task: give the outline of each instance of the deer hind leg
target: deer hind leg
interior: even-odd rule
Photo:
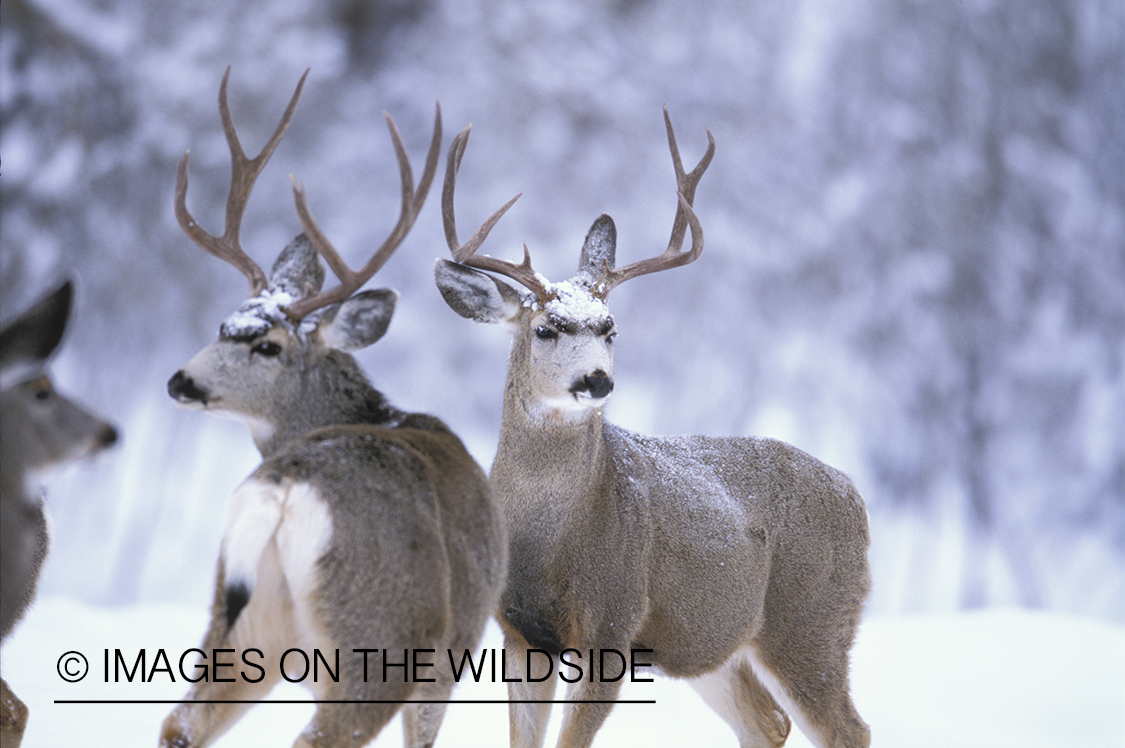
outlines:
[[[434,682],[418,682],[410,700],[429,703],[408,703],[403,709],[403,721],[404,741],[406,748],[430,748],[434,743],[445,714],[448,700],[455,685],[454,681],[448,670],[439,666],[433,669]]]
[[[206,676],[194,685],[181,704],[170,713],[163,725],[160,745],[180,748],[209,744],[231,727],[252,705],[247,703],[226,703],[234,701],[253,701],[263,699],[280,679],[279,660],[294,636],[292,601],[278,564],[276,547],[271,544],[264,555],[254,588],[229,629],[226,618],[225,588],[220,584],[214,613],[216,617],[201,648],[204,652],[199,664],[207,667]],[[216,660],[215,649],[234,649],[233,653],[224,652]],[[215,665],[220,661],[226,665],[216,672]],[[259,669],[243,663],[254,663]]]
[[[799,659],[787,657],[787,651],[776,646],[768,648],[760,645],[749,650],[748,657],[758,678],[794,720],[808,739],[818,748],[867,748],[870,744],[870,729],[860,717],[851,699],[849,692],[847,648],[840,647],[838,653],[829,652],[827,646],[812,650],[811,655]]]
[[[409,704],[403,708],[403,718],[404,742],[406,748],[431,748],[435,741],[447,707],[446,703],[431,703],[427,704]],[[423,698],[419,693],[418,698]],[[444,698],[448,698],[448,694]]]
[[[223,662],[235,664],[217,673],[214,668],[192,688],[184,701],[165,719],[161,745],[182,747],[209,744],[229,728],[251,707],[250,702],[264,698],[281,679],[280,662],[285,650],[309,644],[308,629],[297,622],[306,619],[316,560],[331,532],[331,521],[323,504],[307,485],[279,485],[251,478],[237,489],[230,502],[211,625],[202,648],[210,661],[216,649],[234,649]]]
[[[778,748],[784,744],[791,728],[789,718],[758,679],[747,661],[736,655],[718,669],[688,681],[708,706],[718,714],[735,732],[742,748]]]
[[[367,744],[391,721],[400,706],[394,703],[376,704],[351,702],[347,703],[323,703],[319,705],[313,719],[294,743],[294,748],[330,748],[359,747]]]

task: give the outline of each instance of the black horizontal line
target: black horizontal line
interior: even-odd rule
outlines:
[[[655,700],[503,700],[474,699],[458,700],[159,700],[137,699],[57,699],[52,703],[63,705],[77,705],[81,704],[104,705],[169,705],[192,704],[283,704],[287,705],[304,704],[316,705],[321,704],[656,704]]]

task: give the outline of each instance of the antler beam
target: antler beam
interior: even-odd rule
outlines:
[[[664,106],[664,117],[677,183],[678,205],[668,246],[664,253],[656,257],[639,261],[618,269],[605,268],[601,276],[593,287],[594,293],[604,299],[613,288],[631,278],[691,263],[699,257],[703,248],[703,233],[699,220],[692,207],[696,188],[700,179],[708,167],[714,155],[715,143],[712,133],[707,129],[709,145],[703,157],[692,171],[685,174],[666,105]],[[686,232],[690,226],[692,237],[692,248],[686,252],[681,251]]]
[[[458,241],[455,223],[454,196],[456,177],[471,130],[470,124],[464,128],[454,139],[448,152],[446,174],[442,196],[442,215],[448,245],[456,262],[481,270],[495,272],[516,281],[533,292],[540,304],[544,304],[554,298],[554,293],[547,288],[538,274],[532,269],[528,250],[525,243],[523,263],[517,264],[475,254],[494,226],[520,196],[519,193],[489,217],[466,243],[462,244]]]
[[[291,176],[297,213],[306,234],[342,283],[334,288],[300,300],[284,308],[288,317],[295,322],[319,308],[344,300],[357,290],[381,268],[401,243],[412,227],[424,202],[435,175],[440,153],[442,126],[440,105],[437,105],[433,135],[421,178],[415,190],[409,159],[394,121],[388,114],[384,113],[394,146],[400,170],[402,189],[402,207],[398,221],[386,240],[361,269],[354,271],[346,264],[321,230],[308,207],[304,187]]]
[[[178,165],[174,204],[176,217],[183,231],[201,248],[238,268],[249,279],[251,296],[255,296],[266,287],[267,281],[264,272],[241,248],[239,238],[242,217],[255,181],[284,135],[293,114],[309,71],[303,74],[278,126],[269,140],[258,155],[252,159],[247,158],[238,138],[227,100],[227,88],[231,70],[228,66],[222,80],[219,95],[219,105],[223,128],[231,152],[232,176],[227,203],[225,228],[222,236],[216,236],[204,231],[186,207],[190,151],[186,152]]]

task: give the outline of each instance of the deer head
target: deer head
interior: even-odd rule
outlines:
[[[325,236],[310,212],[303,186],[292,178],[296,210],[304,231],[281,251],[268,278],[239,244],[240,221],[255,180],[283,136],[300,95],[307,71],[302,77],[273,136],[255,159],[245,157],[226,102],[229,67],[219,90],[220,113],[232,160],[232,178],[223,236],[210,235],[199,226],[186,207],[189,153],[179,162],[174,209],[181,227],[200,247],[237,267],[249,280],[251,296],[221,323],[218,339],[199,353],[168,381],[169,394],[181,405],[208,410],[247,422],[260,449],[265,450],[285,433],[302,433],[323,424],[378,420],[383,403],[348,352],[368,346],[386,333],[398,295],[393,289],[358,290],[379,270],[409,232],[421,208],[436,171],[441,135],[440,106],[436,113],[432,140],[420,182],[415,188],[409,159],[392,117],[385,115],[399,165],[403,200],[398,221],[388,237],[359,271],[350,268]],[[334,288],[321,290],[325,276],[321,256],[340,281]]]
[[[84,407],[56,390],[46,371],[46,362],[60,343],[68,320],[73,294],[73,284],[68,280],[56,290],[45,296],[0,331],[0,375],[4,383],[0,391],[0,411],[3,415],[3,471],[5,475],[36,471],[86,456],[115,443],[118,431]]]
[[[569,421],[601,408],[613,389],[613,347],[617,328],[605,302],[611,290],[628,279],[693,262],[703,250],[703,232],[692,205],[697,184],[714,156],[714,139],[708,130],[709,149],[692,171],[685,174],[666,107],[664,117],[676,176],[679,202],[668,246],[661,255],[615,268],[616,228],[608,214],[598,218],[589,231],[581,251],[577,274],[565,282],[553,283],[533,270],[526,244],[520,265],[475,254],[493,227],[520,195],[495,212],[464,245],[457,240],[453,203],[455,180],[471,129],[467,127],[455,139],[449,151],[442,203],[445,232],[455,262],[439,259],[435,268],[436,282],[446,302],[460,315],[481,323],[501,323],[508,327],[514,338],[509,370],[509,389],[530,417]],[[493,276],[504,275],[526,288],[525,293]],[[689,227],[693,238],[690,250],[683,251],[683,243]]]

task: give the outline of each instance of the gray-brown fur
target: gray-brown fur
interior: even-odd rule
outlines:
[[[510,662],[524,663],[526,649],[651,649],[647,657],[666,674],[687,679],[735,731],[742,746],[782,746],[789,732],[790,716],[819,748],[865,748],[871,736],[849,697],[848,657],[870,584],[867,554],[869,535],[862,498],[845,475],[788,444],[769,439],[692,436],[663,438],[644,436],[604,423],[602,409],[612,388],[614,321],[604,303],[609,288],[622,280],[691,261],[702,249],[702,232],[689,196],[712,151],[685,179],[669,122],[667,126],[681,194],[676,226],[691,226],[692,253],[680,253],[676,227],[667,253],[613,272],[616,233],[607,215],[596,220],[586,240],[578,275],[562,285],[537,277],[528,296],[480,269],[521,280],[531,275],[528,257],[520,267],[488,258],[472,267],[439,259],[435,271],[438,286],[450,307],[471,320],[504,324],[513,335],[500,438],[489,479],[506,512],[509,536],[509,576],[498,614]],[[558,746],[590,746],[622,684],[585,679],[570,685]],[[514,703],[510,710],[511,746],[542,746],[550,708],[544,704]],[[551,699],[555,683],[511,682],[509,694],[515,703]],[[451,165],[445,189],[451,196],[456,169]],[[450,240],[455,258],[470,259]]]
[[[202,649],[234,649],[234,662],[257,647],[264,672],[261,682],[199,682],[164,722],[161,745],[202,747],[211,743],[242,715],[248,705],[212,702],[261,699],[282,678],[278,663],[286,649],[341,655],[339,679],[305,683],[321,703],[295,746],[365,746],[401,708],[396,701],[437,702],[448,699],[454,683],[446,658],[475,648],[498,601],[507,569],[503,519],[484,474],[458,439],[437,417],[399,411],[372,387],[349,351],[375,343],[387,330],[398,294],[386,289],[355,292],[390,255],[412,225],[435,170],[441,131],[439,114],[425,170],[415,191],[406,153],[389,117],[403,184],[403,212],[392,234],[358,273],[347,268],[310,215],[303,188],[294,185],[298,214],[305,230],[280,255],[268,279],[237,245],[237,224],[250,187],[233,185],[227,233],[217,238],[199,230],[185,207],[186,158],[178,179],[177,213],[186,232],[202,247],[234,264],[250,278],[252,294],[221,326],[219,339],[199,353],[168,381],[169,392],[180,404],[245,420],[264,461],[231,497],[218,565],[211,621]],[[413,748],[433,744],[446,706],[440,703],[411,703],[402,708],[406,746]],[[402,660],[402,650],[432,649],[438,665],[423,674],[436,682],[404,681],[401,668],[392,668],[384,684],[380,656],[369,654],[364,679],[364,657],[354,649],[388,650],[390,663]],[[257,173],[287,123],[296,95],[272,142],[258,159],[245,161],[228,126],[234,168]],[[323,293],[322,254],[342,283]],[[227,124],[224,78],[220,107]]]
[[[503,532],[486,478],[456,437],[435,418],[404,414],[403,425],[393,428],[361,425],[321,427],[272,453],[247,480],[276,484],[309,483],[328,504],[335,528],[331,543],[317,562],[318,585],[314,609],[320,611],[323,637],[303,642],[292,616],[296,606],[285,586],[273,578],[260,579],[233,629],[227,628],[226,579],[220,558],[210,627],[202,649],[257,647],[266,650],[265,662],[274,663],[289,646],[342,652],[340,683],[322,683],[315,696],[326,701],[446,700],[453,685],[444,666],[425,673],[439,679],[439,683],[402,683],[401,668],[392,668],[389,683],[381,682],[382,659],[377,653],[367,656],[368,678],[364,683],[363,662],[352,650],[363,647],[385,649],[399,662],[403,649],[434,649],[440,665],[449,649],[458,654],[476,648],[487,618],[492,614],[504,576]],[[322,704],[297,745],[366,745],[398,711],[399,704]],[[243,707],[179,707],[165,724],[164,740],[174,746],[187,735],[183,725],[191,724],[200,738],[183,743],[203,746],[242,715]],[[281,677],[275,667],[261,684],[213,684],[192,689],[193,699],[260,699]],[[416,726],[406,745],[429,745],[435,737],[444,705],[407,706],[407,722]],[[239,629],[242,617],[268,619],[279,626],[272,648],[269,635]]]
[[[362,660],[351,652],[354,648],[435,649],[439,657],[474,649],[496,604],[505,574],[505,544],[501,515],[483,473],[455,435],[436,417],[400,411],[372,387],[350,353],[323,344],[355,315],[325,314],[314,329],[299,330],[280,319],[258,336],[222,337],[198,355],[169,382],[170,393],[183,404],[246,419],[264,460],[243,486],[310,486],[331,517],[332,539],[315,563],[316,588],[311,602],[305,605],[276,573],[262,574],[252,583],[244,610],[226,610],[232,580],[224,558],[220,558],[210,627],[202,649],[258,647],[273,664],[287,648],[340,650],[343,669],[339,684],[323,684],[316,696],[323,700],[446,700],[454,683],[447,677],[435,684],[402,684],[395,669],[389,684],[371,676],[363,683]],[[375,736],[400,707],[395,704],[322,704],[297,745],[362,745]],[[239,718],[243,708],[217,705],[177,707],[165,723],[163,742],[168,745],[206,745]],[[261,684],[198,684],[188,699],[259,698],[281,678],[276,667]],[[444,705],[407,706],[407,745],[428,745],[436,734]],[[385,318],[358,317],[362,323],[385,330],[394,306],[385,291],[379,306]],[[316,618],[313,639],[299,621],[305,613]],[[367,667],[378,674],[382,660],[370,654]],[[448,668],[434,668],[434,677],[448,675]]]
[[[73,288],[69,281],[47,295],[0,330],[0,376],[4,377],[0,398],[0,636],[7,638],[34,599],[38,576],[48,548],[47,524],[38,474],[49,467],[86,456],[116,442],[117,430],[56,390],[44,369],[45,361],[60,343],[69,314]],[[6,682],[0,682],[0,731],[4,746],[19,746],[27,718],[27,707],[11,692]]]

